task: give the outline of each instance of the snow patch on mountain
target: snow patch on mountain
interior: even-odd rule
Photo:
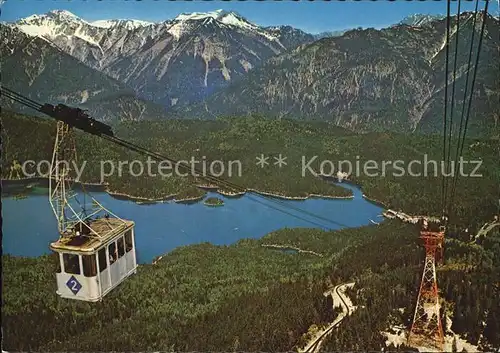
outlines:
[[[54,27],[46,24],[40,25],[22,24],[18,24],[16,27],[26,34],[32,36],[38,36],[42,37],[45,36],[50,35],[53,33]]]
[[[174,18],[174,21],[198,20],[208,18],[212,18],[216,19],[220,16],[223,15],[224,11],[219,9],[215,11],[202,13],[203,12],[183,13],[179,14],[178,16]]]
[[[187,28],[183,22],[177,22],[179,23],[175,23],[170,26],[167,31],[176,39],[178,40],[184,34],[188,32],[189,32],[188,27]]]
[[[90,21],[90,25],[101,28],[105,28],[107,29],[112,28],[118,26],[123,26],[130,30],[151,25],[155,23],[146,21],[130,19],[117,19],[115,20],[99,20],[91,22]]]
[[[241,16],[234,12],[230,12],[219,9],[219,10],[208,12],[203,13],[199,12],[189,13],[183,13],[177,16],[173,21],[183,21],[202,20],[211,18],[220,22],[224,24],[243,28],[252,29],[258,28],[258,26],[251,23]]]
[[[419,14],[414,14],[404,18],[403,20],[398,23],[398,25],[405,25],[414,26],[416,27],[423,26],[431,22],[444,18],[445,17],[441,15]]]
[[[74,34],[74,36],[87,42],[92,45],[96,46],[97,47],[102,51],[103,51],[101,47],[97,41],[93,38],[85,33],[80,27]]]
[[[245,19],[240,16],[237,16],[235,13],[231,12],[232,13],[227,13],[219,19],[218,20],[223,23],[225,24],[247,29],[255,29],[259,27],[249,22]]]
[[[48,13],[49,16],[53,16],[63,18],[75,20],[81,20],[81,18],[66,10],[53,10]]]
[[[257,25],[250,22],[235,12],[230,12],[219,9],[219,10],[203,13],[199,12],[189,13],[183,13],[179,15],[173,20],[176,24],[171,33],[177,38],[179,37],[179,33],[181,33],[184,26],[183,23],[191,21],[204,20],[204,24],[212,23],[210,21],[214,20],[220,25],[230,26],[245,30],[250,31],[263,36],[272,41],[278,41],[278,38]]]
[[[152,35],[162,28],[168,27],[167,32],[171,34],[175,39],[179,40],[184,34],[189,33],[200,25],[200,20],[202,25],[217,25],[222,28],[227,27],[248,32],[265,37],[269,41],[277,42],[282,47],[283,47],[275,33],[250,22],[235,12],[230,12],[222,10],[207,12],[182,13],[173,19],[158,23],[132,19],[117,19],[99,20],[91,22],[86,21],[66,10],[54,10],[42,15],[32,15],[9,25],[16,27],[28,35],[43,37],[50,40],[60,35],[70,35],[71,30],[76,31],[79,26],[84,27],[78,30],[87,32],[86,35],[78,35],[78,37],[87,41],[92,45],[96,45],[104,35],[103,31],[118,30],[134,31],[143,28],[149,28]]]
[[[92,25],[101,28],[110,28],[116,25],[117,20],[99,20],[89,23]]]

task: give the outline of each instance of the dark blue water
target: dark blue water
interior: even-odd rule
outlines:
[[[270,232],[282,228],[305,227],[309,228],[338,229],[342,227],[332,223],[312,217],[254,195],[250,197],[246,195],[239,198],[226,198],[214,193],[208,193],[206,197],[218,197],[224,199],[225,205],[221,207],[209,207],[200,202],[193,204],[177,204],[172,201],[147,205],[139,205],[132,201],[118,200],[103,192],[93,194],[104,206],[122,218],[136,221],[136,243],[139,263],[149,263],[156,257],[164,254],[179,246],[204,242],[220,245],[229,245],[243,238],[259,238]],[[58,239],[56,220],[49,205],[47,193],[17,200],[11,197],[2,198],[3,204],[3,253],[21,256],[36,256],[49,253],[49,243]],[[358,188],[347,184],[340,184],[354,192],[354,199],[310,199],[303,201],[279,200],[284,204],[299,208],[351,227],[371,224],[370,219],[377,221],[381,212],[381,208],[365,200]],[[273,208],[282,209],[303,219],[280,212]],[[253,201],[256,197],[261,203]]]

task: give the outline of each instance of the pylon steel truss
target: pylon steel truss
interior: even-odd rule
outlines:
[[[73,185],[77,176],[75,172],[78,165],[77,163],[76,144],[72,128],[62,121],[58,121],[50,172],[49,185],[49,200],[53,211],[56,217],[58,225],[58,230],[61,237],[70,236],[75,235],[77,224],[87,223],[87,227],[92,235],[100,237],[101,235],[94,231],[87,220],[102,213],[105,217],[111,215],[115,218],[120,219],[83,190],[85,198],[92,202],[90,206],[79,200],[78,195],[73,189]]]
[[[423,272],[412,325],[408,339],[409,346],[423,346],[425,347],[432,346],[442,351],[444,341],[444,337],[440,313],[440,305],[436,274],[436,260],[441,258],[444,236],[444,232],[438,232],[422,231],[420,237],[424,242],[426,254]]]

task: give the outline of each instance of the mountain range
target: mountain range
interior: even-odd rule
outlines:
[[[89,67],[99,71],[127,85],[140,97],[168,107],[181,103],[189,103],[197,101],[243,76],[251,69],[261,64],[269,58],[303,43],[313,41],[313,36],[288,26],[262,28],[251,23],[236,13],[218,10],[213,12],[182,14],[173,19],[158,23],[130,20],[118,20],[87,22],[66,11],[53,11],[43,15],[34,15],[6,26],[18,29],[25,34],[47,41],[64,52],[74,57]]]
[[[414,14],[404,18],[404,19],[400,21],[397,25],[405,25],[417,27],[422,26],[424,26],[433,22],[437,20],[441,20],[445,17],[441,15],[416,14]]]
[[[269,59],[266,64],[252,71],[243,79],[216,93],[201,103],[183,108],[179,113],[208,118],[223,115],[234,115],[259,114],[281,118],[333,120],[338,125],[359,131],[390,130],[404,132],[436,132],[442,129],[444,104],[446,49],[446,19],[435,19],[420,26],[402,24],[383,29],[361,29],[351,30],[338,37],[325,38],[302,46],[293,51]],[[486,21],[473,95],[473,104],[468,125],[470,133],[498,135],[500,120],[499,109],[500,89],[499,20],[489,16]],[[457,19],[452,19],[450,34],[448,80],[448,107],[451,107],[451,93],[454,92],[453,127],[457,132],[462,110],[472,31],[476,35],[471,57],[472,66],[467,87],[470,93],[482,19],[478,14],[475,19],[472,13],[463,13],[460,17],[460,29],[457,33]],[[457,51],[456,74],[453,75],[455,47]],[[455,90],[451,87],[455,81]]]
[[[165,108],[146,100],[138,98],[133,90],[123,83],[87,66],[76,58],[63,52],[49,42],[41,38],[27,35],[18,29],[2,25],[0,29],[0,35],[5,39],[0,46],[0,53],[2,69],[2,84],[39,102],[66,103],[84,108],[96,108],[88,110],[103,120],[121,120],[154,119],[165,115]],[[1,101],[2,107],[27,113],[33,114],[33,111],[2,97]]]
[[[159,23],[122,19],[88,22],[64,10],[56,10],[42,15],[33,15],[13,23],[1,23],[0,31],[4,39],[0,45],[3,84],[23,92],[38,100],[79,105],[104,120],[126,120],[163,118],[168,116],[206,118],[222,115],[242,115],[256,113],[277,117],[331,120],[342,126],[360,130],[387,129],[402,131],[434,131],[439,128],[443,97],[445,20],[438,16],[415,15],[385,29],[357,29],[313,35],[289,26],[264,27],[253,24],[237,13],[219,10],[205,13],[186,13]],[[474,110],[473,126],[486,131],[500,122],[495,107],[498,100],[498,19],[488,18],[475,94],[480,107]],[[461,17],[459,40],[460,52],[468,52],[473,15],[465,12]],[[458,56],[456,83],[463,86],[467,60],[467,54]],[[450,46],[453,51],[457,25],[453,21]],[[481,20],[477,18],[474,28],[478,33]],[[12,103],[2,100],[2,107]]]

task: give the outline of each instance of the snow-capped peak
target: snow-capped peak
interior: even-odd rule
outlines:
[[[215,23],[221,26],[228,26],[243,29],[265,37],[269,40],[274,41],[278,41],[277,37],[257,25],[250,22],[240,15],[235,12],[231,12],[220,9],[215,11],[207,12],[182,13],[170,21],[165,23],[171,26],[168,31],[177,39],[181,37],[185,33],[190,32],[190,23],[197,21],[203,21],[203,24]]]
[[[70,12],[66,10],[53,10],[49,12],[48,13],[47,15],[59,16],[62,17],[74,19],[80,19],[79,17]]]
[[[129,19],[118,19],[98,20],[91,22],[87,22],[74,14],[66,10],[54,10],[42,15],[32,15],[16,22],[16,25],[34,27],[32,26],[43,27],[51,26],[61,23],[66,23],[85,24],[94,27],[102,28],[106,29],[118,27],[125,28],[129,30],[156,24],[148,21]],[[252,30],[258,30],[260,27],[250,22],[240,15],[236,13],[220,9],[209,12],[204,12],[182,13],[173,19],[164,23],[174,24],[185,23],[188,21],[205,20],[214,20],[221,24]],[[27,29],[32,33],[36,31],[32,28]]]
[[[65,10],[54,10],[42,15],[32,15],[18,21],[10,25],[17,28],[28,35],[33,36],[43,37],[47,39],[60,33],[66,28],[76,28],[88,24],[87,22],[70,12]]]
[[[118,19],[114,20],[100,20],[92,22],[89,24],[95,27],[106,28],[110,28],[118,26],[122,26],[126,28],[131,30],[136,28],[148,26],[153,24],[155,23],[145,21],[130,19]]]
[[[18,21],[11,25],[19,29],[28,35],[41,37],[54,41],[63,41],[65,45],[76,38],[85,40],[93,46],[97,46],[105,36],[114,35],[118,36],[125,31],[134,31],[143,28],[152,36],[164,29],[177,40],[197,29],[199,25],[212,27],[217,26],[221,28],[230,28],[243,31],[265,37],[271,41],[276,41],[280,44],[277,34],[250,22],[240,15],[234,12],[221,10],[206,12],[182,13],[173,19],[160,23],[131,19],[116,19],[98,20],[91,22],[82,19],[66,10],[54,10],[42,15],[33,15]]]
[[[64,10],[53,10],[45,14],[39,15],[35,14],[22,19],[16,22],[19,25],[38,25],[36,26],[44,25],[48,25],[48,23],[59,23],[63,22],[70,23],[85,23],[87,22],[72,13],[68,11]]]
[[[212,18],[224,24],[229,25],[235,26],[243,28],[257,28],[256,25],[249,22],[245,18],[238,14],[234,12],[229,12],[221,9],[213,11],[202,13],[203,12],[182,13],[175,18],[174,17],[174,21],[180,21],[201,20],[208,19]]]
[[[223,18],[223,17],[232,13],[221,9],[216,10],[208,12],[204,12],[182,13],[178,15],[178,16],[174,18],[174,21],[201,20],[202,19],[212,18],[217,20]]]
[[[419,14],[414,14],[404,18],[404,19],[397,24],[401,25],[418,26],[422,26],[427,24],[433,21],[443,18],[443,16],[441,15]]]
[[[178,16],[174,18],[174,22],[175,21],[198,20],[208,18],[216,18],[225,11],[219,9],[219,10],[203,13],[202,12],[184,13],[179,14]]]
[[[40,26],[42,24],[48,25],[49,23],[57,24],[62,22],[67,23],[85,24],[93,27],[106,28],[118,27],[119,26],[131,30],[153,24],[154,23],[150,22],[132,19],[122,19],[100,20],[92,22],[88,22],[68,11],[64,10],[54,10],[42,15],[32,15],[18,21],[17,25],[36,25]]]
[[[258,27],[255,24],[251,23],[244,18],[233,12],[231,12],[223,15],[222,17],[218,18],[219,21],[227,25],[231,25],[244,28],[254,28]]]

